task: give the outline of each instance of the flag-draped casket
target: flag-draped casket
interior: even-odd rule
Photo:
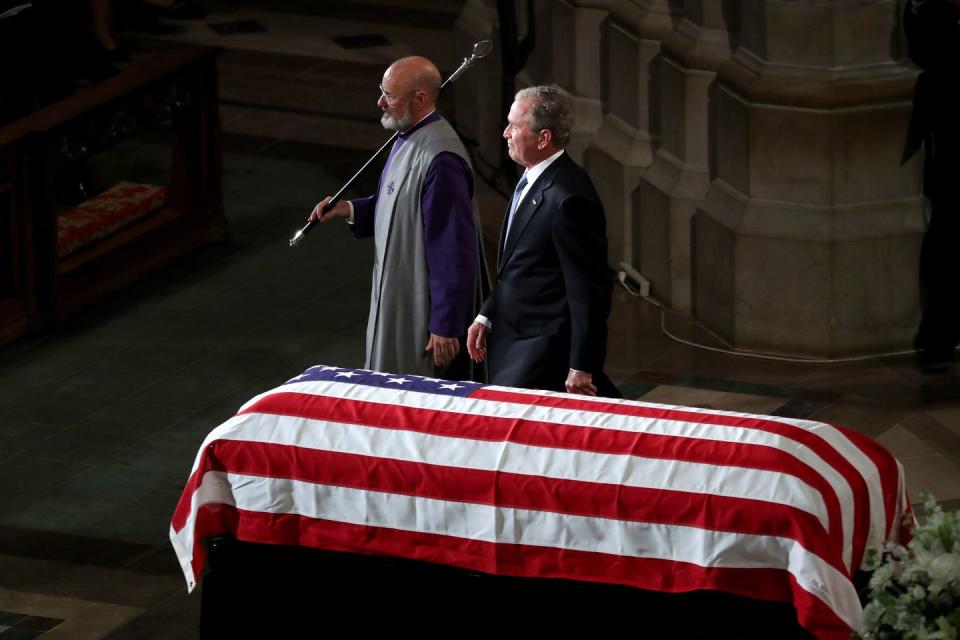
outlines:
[[[853,431],[812,421],[588,397],[323,366],[314,367],[273,390],[255,397],[205,439],[172,519],[170,536],[191,590],[204,566],[206,537],[226,534],[248,542],[294,545],[435,562],[492,574],[603,582],[668,592],[711,589],[793,604],[800,624],[818,638],[846,638],[861,627],[862,610],[851,576],[864,565],[866,548],[904,537],[901,517],[909,512],[901,466],[881,445]]]

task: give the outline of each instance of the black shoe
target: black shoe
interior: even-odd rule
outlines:
[[[924,345],[924,342],[918,334],[914,339],[914,345],[917,355],[917,365],[923,373],[938,374],[945,373],[951,369],[954,359],[954,350],[947,348],[931,348]]]
[[[929,353],[923,352],[919,358],[919,364],[920,368],[924,373],[937,374],[945,373],[950,370],[953,364],[952,354],[939,354],[935,352]]]

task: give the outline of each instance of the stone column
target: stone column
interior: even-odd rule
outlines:
[[[715,175],[704,202],[695,215],[693,227],[693,307],[696,318],[738,348],[825,357],[883,352],[907,347],[918,318],[917,265],[923,223],[917,161],[901,167],[900,158],[909,113],[913,74],[900,60],[898,2],[882,0],[867,4],[829,1],[741,0],[740,47],[720,70],[714,100]]]
[[[609,12],[599,29],[601,57],[593,77],[600,85],[601,107],[599,123],[584,152],[583,163],[593,180],[604,204],[607,217],[610,262],[614,265],[622,261],[633,262],[636,219],[633,210],[632,194],[637,187],[641,169],[651,163],[657,115],[655,100],[658,84],[655,79],[655,61],[660,51],[660,36],[669,30],[670,8],[667,2],[660,0],[627,3],[581,0],[580,4],[606,8]]]
[[[490,55],[478,63],[457,80],[455,87],[455,105],[458,129],[466,136],[476,142],[476,160],[486,166],[477,169],[497,167],[502,141],[496,134],[498,128],[502,129],[500,112],[501,72],[501,57],[496,7],[491,0],[467,0],[455,24],[456,42],[471,43],[486,39],[493,40],[494,48]],[[488,168],[483,175],[491,175]]]
[[[707,136],[708,94],[714,76],[713,72],[688,68],[679,61],[665,55],[659,58],[661,126],[660,141],[651,166],[641,172],[639,185],[632,194],[633,213],[636,221],[636,227],[631,237],[633,245],[633,261],[650,281],[653,294],[673,309],[688,312],[691,308],[690,241],[690,220],[701,203],[709,185]]]
[[[605,108],[601,125],[585,150],[584,165],[594,181],[603,202],[607,216],[610,261],[614,265],[622,261],[632,262],[633,245],[629,240],[635,236],[633,228],[635,223],[631,195],[637,187],[640,169],[650,164],[652,155],[651,132],[652,109],[648,90],[653,62],[659,51],[659,42],[640,38],[626,26],[618,22],[608,21],[603,28],[605,64],[599,69]]]
[[[730,2],[723,3],[706,0],[686,0],[682,14],[673,17],[670,31],[663,35],[662,54],[655,59],[647,93],[657,112],[657,134],[650,164],[639,172],[638,184],[631,194],[629,202],[634,222],[629,235],[630,243],[624,257],[650,280],[653,295],[673,309],[689,313],[692,308],[691,277],[691,219],[703,200],[709,186],[710,131],[709,126],[710,94],[716,74],[715,70],[729,58],[732,42],[736,37],[737,20],[730,20]]]
[[[552,0],[549,4],[549,12],[542,24],[550,30],[549,43],[550,56],[548,61],[539,60],[547,63],[547,68],[541,70],[540,77],[535,77],[528,73],[522,74],[518,86],[553,82],[570,92],[576,101],[576,123],[568,152],[578,161],[582,161],[583,151],[602,123],[601,83],[598,71],[601,66],[601,25],[607,15],[606,9],[576,6],[566,0]],[[538,32],[538,53],[546,49],[540,45],[540,36]]]

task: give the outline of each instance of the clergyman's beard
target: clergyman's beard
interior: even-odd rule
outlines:
[[[408,104],[406,108],[402,113],[399,118],[390,117],[385,111],[381,119],[381,124],[385,129],[393,131],[404,131],[412,125],[412,120],[411,105]]]

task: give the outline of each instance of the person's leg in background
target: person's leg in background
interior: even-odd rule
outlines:
[[[921,367],[928,372],[946,371],[953,360],[955,348],[960,340],[960,183],[960,127],[946,117],[939,119],[933,133],[926,142],[929,146],[925,176],[928,184],[925,190],[930,200],[931,210],[930,222],[924,237],[921,253],[920,272],[923,297],[923,315],[918,334]]]

